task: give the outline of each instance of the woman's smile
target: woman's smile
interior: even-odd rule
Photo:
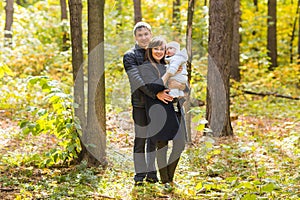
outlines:
[[[158,62],[160,62],[160,61],[165,55],[165,46],[157,46],[159,47],[154,47],[152,50],[152,54],[154,59]]]

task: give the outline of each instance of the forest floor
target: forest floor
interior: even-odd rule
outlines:
[[[17,161],[11,157],[27,156],[33,153],[41,153],[56,146],[57,139],[51,135],[29,136],[20,136],[20,129],[17,122],[11,120],[7,117],[5,112],[0,112],[0,199],[167,199],[257,199],[252,196],[246,197],[250,194],[265,199],[300,199],[300,188],[299,162],[292,145],[288,145],[286,138],[300,130],[300,124],[295,122],[291,119],[272,119],[264,117],[239,116],[232,123],[235,133],[234,137],[212,138],[203,137],[201,132],[193,131],[192,136],[192,143],[188,145],[179,164],[175,180],[181,186],[170,192],[164,192],[162,186],[155,184],[139,188],[133,186],[133,164],[132,160],[133,128],[130,112],[124,112],[117,115],[109,115],[107,121],[107,128],[112,134],[108,134],[107,152],[109,165],[106,170],[95,169],[90,171],[85,166],[73,166],[58,168],[42,169],[22,163],[11,163],[12,167],[7,165],[8,160]],[[258,181],[263,185],[263,181],[276,184],[262,193],[258,193],[252,179]],[[206,151],[205,156],[201,155],[201,149],[209,149],[207,141],[212,143],[214,151]],[[288,176],[299,180],[298,186],[295,182],[288,183]],[[282,175],[281,180],[276,176],[289,170],[289,174]],[[227,149],[239,149],[240,155],[236,155],[236,151]],[[264,168],[259,168],[260,162],[265,162]],[[226,167],[217,165],[231,165],[231,171]],[[247,175],[243,174],[242,170],[249,171]],[[203,163],[196,164],[194,158]],[[255,162],[250,163],[254,156],[256,157]],[[236,157],[240,161],[234,161],[232,157]],[[224,183],[229,181],[229,177],[232,179],[230,184]],[[290,159],[279,160],[286,156]],[[234,186],[234,181],[241,183]],[[225,152],[230,155],[219,155]],[[240,185],[248,181],[250,184]],[[259,145],[269,143],[264,147]],[[282,167],[288,168],[285,170],[279,169]],[[72,181],[78,184],[66,183]],[[289,193],[284,192],[288,187]],[[230,192],[232,196],[226,196]],[[228,192],[230,186],[232,191]]]

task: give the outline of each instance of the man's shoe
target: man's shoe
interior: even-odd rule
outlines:
[[[180,185],[175,182],[171,181],[173,182],[170,182],[171,187],[176,188],[180,188]]]
[[[172,187],[172,185],[170,183],[165,183],[164,186],[164,190],[167,192],[171,192],[176,188]]]
[[[152,178],[148,177],[147,176],[146,181],[149,183],[157,183],[159,181],[157,177]]]
[[[134,187],[135,186],[143,186],[144,185],[143,181],[135,181]]]

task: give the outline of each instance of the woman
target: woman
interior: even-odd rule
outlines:
[[[182,109],[180,107],[176,113],[172,103],[164,102],[144,96],[145,98],[147,116],[149,120],[149,123],[147,127],[148,132],[148,136],[156,145],[156,150],[157,162],[159,169],[161,181],[166,187],[170,187],[173,183],[174,174],[181,154],[185,146],[185,122]],[[166,72],[165,62],[164,60],[166,48],[166,41],[161,37],[153,37],[149,44],[145,54],[146,60],[139,68],[141,76],[149,89],[156,94],[157,93],[166,89],[165,85],[169,78]],[[167,160],[167,156],[168,144],[171,139],[173,142],[172,152]]]

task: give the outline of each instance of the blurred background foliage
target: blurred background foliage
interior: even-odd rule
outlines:
[[[19,4],[14,4],[14,14],[12,48],[4,47],[4,41],[0,40],[0,110],[1,118],[17,122],[23,132],[14,131],[5,137],[19,139],[17,146],[25,145],[21,152],[15,152],[12,145],[1,157],[1,170],[10,172],[0,177],[3,187],[17,187],[22,189],[16,199],[24,199],[32,197],[48,197],[54,199],[71,196],[78,199],[89,197],[93,198],[93,192],[121,199],[126,195],[146,200],[155,189],[151,186],[146,186],[147,192],[132,189],[130,165],[131,152],[123,152],[130,147],[130,125],[126,124],[130,118],[130,94],[128,78],[123,68],[122,60],[123,54],[134,45],[133,32],[133,1],[123,0],[107,0],[105,6],[105,54],[106,100],[108,120],[107,142],[110,159],[110,170],[87,169],[84,162],[74,168],[60,169],[42,168],[59,164],[69,164],[76,155],[80,147],[77,131],[78,124],[73,117],[71,49],[63,50],[62,35],[64,29],[69,29],[69,23],[60,19],[60,1],[19,0]],[[184,152],[181,162],[187,163],[179,166],[177,179],[182,186],[173,195],[175,199],[231,199],[299,199],[299,172],[295,169],[299,168],[300,137],[299,128],[300,115],[299,111],[300,105],[298,101],[270,96],[245,95],[244,91],[252,91],[260,93],[276,93],[293,97],[299,97],[299,88],[300,66],[297,62],[297,46],[299,35],[292,41],[293,63],[290,63],[290,46],[293,23],[296,18],[297,1],[277,0],[277,13],[278,67],[273,71],[268,71],[269,61],[267,54],[267,1],[259,1],[257,9],[251,1],[241,0],[240,44],[241,82],[231,81],[231,112],[240,119],[232,122],[236,137],[219,141],[201,139],[195,136],[196,145]],[[193,98],[206,102],[206,88],[208,29],[208,8],[203,1],[196,1],[194,13],[193,34],[193,54],[191,88]],[[143,19],[152,25],[154,35],[162,35],[168,40],[173,40],[175,28],[172,24],[172,1],[147,0],[142,3]],[[205,106],[193,106],[191,112],[193,113],[194,133],[203,130],[205,122]],[[185,46],[186,19],[187,15],[187,1],[183,1],[180,7],[181,13],[181,45]],[[85,59],[87,55],[87,2],[83,1],[83,40]],[[39,136],[43,134],[48,135],[43,142],[35,143],[27,139],[29,135]],[[0,26],[4,28],[5,10],[0,8]],[[0,0],[0,7],[5,7],[5,2]],[[2,39],[4,33],[1,27],[0,34]],[[32,169],[36,165],[41,169]],[[41,177],[38,181],[33,177]],[[41,146],[43,153],[38,150]]]

